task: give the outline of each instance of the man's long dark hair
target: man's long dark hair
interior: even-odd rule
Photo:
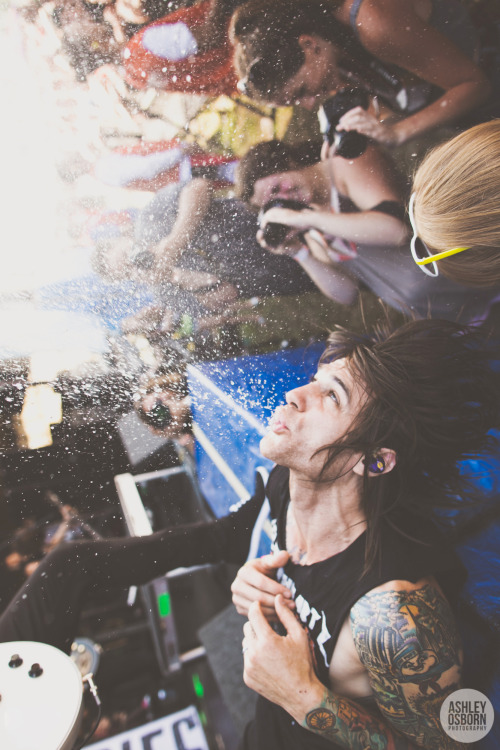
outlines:
[[[320,365],[345,357],[350,371],[367,392],[368,400],[346,435],[334,444],[323,449],[326,453],[324,472],[339,457],[358,451],[369,458],[377,454],[377,449],[386,448],[396,451],[397,463],[392,471],[380,477],[369,477],[366,460],[362,498],[362,507],[367,520],[366,572],[379,558],[381,523],[397,518],[399,509],[407,508],[430,519],[437,508],[457,504],[457,494],[465,488],[458,461],[478,456],[489,445],[488,430],[499,424],[499,382],[488,361],[488,351],[476,331],[443,320],[421,320],[407,323],[393,331],[383,324],[370,335],[361,336],[338,327],[330,336]]]

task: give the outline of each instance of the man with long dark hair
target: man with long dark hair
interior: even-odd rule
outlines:
[[[244,630],[245,683],[266,698],[257,703],[257,718],[247,729],[245,747],[364,748],[456,748],[440,726],[439,711],[445,697],[460,687],[462,655],[452,608],[463,577],[450,548],[441,540],[431,519],[437,509],[451,502],[460,485],[458,461],[481,450],[489,420],[481,399],[491,400],[493,424],[497,413],[498,396],[486,363],[470,347],[472,334],[444,321],[411,322],[389,335],[381,331],[370,337],[358,337],[340,329],[331,335],[313,382],[287,393],[287,404],[276,412],[260,450],[280,465],[271,476],[268,489],[274,526],[273,556],[246,563],[233,585],[233,599],[240,614],[249,614]],[[266,620],[279,620],[287,635],[274,633]]]
[[[262,696],[242,742],[246,750],[273,748],[451,748],[457,745],[445,735],[438,717],[443,700],[460,686],[462,654],[452,609],[463,577],[459,562],[432,523],[436,508],[454,500],[462,485],[457,461],[479,454],[487,444],[489,428],[498,424],[498,382],[474,333],[447,321],[414,321],[393,332],[380,330],[362,337],[338,328],[330,337],[313,381],[286,394],[286,405],[278,408],[261,443],[262,453],[277,463],[267,486],[232,514],[216,521],[168,529],[148,537],[63,544],[43,562],[0,619],[1,640],[42,640],[67,649],[86,592],[94,586],[140,584],[174,567],[223,560],[242,563],[248,554],[251,532],[267,495],[272,519],[274,556],[245,564],[232,587],[236,608],[249,616],[244,635],[245,682]],[[280,620],[286,635],[273,632],[267,619]],[[278,569],[277,581],[269,574]]]

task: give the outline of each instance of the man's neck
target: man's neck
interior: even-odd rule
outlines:
[[[340,478],[333,482],[316,482],[290,472],[290,492],[291,502],[288,510],[287,527],[287,547],[295,561],[304,564],[311,564],[325,559],[344,550],[366,529],[365,517],[361,509],[361,477],[350,473],[349,477]]]

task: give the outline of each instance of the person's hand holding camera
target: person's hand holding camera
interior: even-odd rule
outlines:
[[[275,198],[267,203],[262,209],[259,215],[259,229],[257,233],[257,240],[261,246],[275,254],[294,256],[304,245],[303,231],[310,227],[310,221],[307,217],[314,213],[309,206],[299,201],[281,198]]]
[[[311,216],[315,211],[309,207],[299,210],[295,210],[288,208],[272,207],[262,215],[262,219],[260,223],[260,227],[263,231],[268,224],[277,224],[286,226],[292,229],[299,229],[303,230],[307,229],[312,225]]]
[[[344,114],[341,118],[336,128],[337,131],[351,132],[354,131],[365,136],[370,139],[386,146],[393,147],[398,145],[398,141],[396,133],[393,127],[390,123],[382,122],[377,118],[373,112],[360,106],[356,106]]]
[[[304,243],[301,238],[297,235],[296,231],[291,231],[281,244],[271,246],[266,243],[263,230],[258,230],[256,237],[259,244],[268,251],[276,255],[287,255],[293,258],[301,248],[304,247]]]

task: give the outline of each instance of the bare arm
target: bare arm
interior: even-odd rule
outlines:
[[[305,252],[300,254],[296,259],[318,288],[325,296],[341,304],[348,305],[354,304],[358,296],[359,290],[357,283],[350,275],[343,270],[341,264],[327,263],[314,256],[311,252]]]
[[[334,264],[324,252],[320,254],[317,239],[308,236],[314,233],[306,232],[304,238],[306,244],[298,239],[293,229],[285,243],[277,247],[268,247],[263,240],[263,233],[260,229],[256,236],[260,244],[274,254],[287,255],[294,258],[308,275],[322,293],[327,297],[341,304],[350,305],[356,301],[358,294],[358,286],[355,280],[341,268],[340,264]],[[286,209],[271,209],[268,213],[278,212],[287,211]],[[289,223],[283,220],[278,219],[283,223]],[[291,214],[299,214],[292,210]],[[322,245],[326,245],[323,240]]]
[[[212,199],[212,183],[202,178],[196,178],[187,184],[181,192],[176,220],[170,234],[159,242],[154,251],[156,259],[156,270],[161,276],[164,272],[169,279],[173,267],[194,237],[210,206]]]
[[[327,235],[361,243],[401,245],[407,237],[407,228],[403,221],[387,214],[372,209],[384,201],[392,201],[402,203],[401,193],[396,179],[393,166],[389,159],[382,154],[377,147],[369,146],[365,153],[355,160],[347,160],[337,156],[329,159],[328,163],[333,183],[341,193],[351,199],[360,211],[353,213],[332,213],[329,207],[324,206],[317,210],[292,211],[288,209],[274,208],[267,212],[264,217],[265,223],[274,222],[286,224],[297,229],[313,228]]]
[[[339,129],[355,129],[382,143],[391,146],[399,145],[438,126],[452,122],[469,112],[486,100],[490,92],[490,86],[483,72],[448,39],[418,17],[410,0],[364,0],[358,16],[360,40],[364,47],[385,62],[392,63],[443,89],[445,93],[435,102],[416,113],[394,124],[381,123],[364,110],[357,108],[345,114],[339,124]]]
[[[364,244],[377,244],[400,245],[406,237],[407,233],[404,223],[385,213],[370,210],[351,213],[334,213],[328,210],[316,210],[294,211],[282,208],[273,208],[266,213],[265,218],[266,223],[281,223],[300,230],[309,229],[316,229],[326,235],[333,237],[340,237],[346,240]]]
[[[360,659],[367,670],[382,717],[370,713],[353,700],[344,698],[325,688],[315,674],[306,633],[294,615],[277,597],[276,610],[287,631],[286,637],[279,637],[270,629],[257,604],[252,605],[245,630],[245,683],[286,710],[304,727],[345,748],[356,750],[372,747],[400,750],[422,747],[432,750],[453,750],[461,746],[447,737],[439,723],[439,709],[444,698],[459,687],[460,669],[460,647],[453,619],[447,604],[433,586],[416,584],[399,590],[397,585],[384,591],[374,591],[362,598],[351,611],[353,637]]]

